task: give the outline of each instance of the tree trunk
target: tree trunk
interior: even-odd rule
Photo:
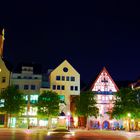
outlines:
[[[9,129],[11,126],[11,112],[9,115]]]
[[[4,127],[7,128],[8,126],[8,114],[6,112],[4,120]]]
[[[48,120],[48,129],[52,128],[51,127],[51,117],[49,117]]]

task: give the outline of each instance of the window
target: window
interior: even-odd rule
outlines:
[[[63,84],[61,88],[63,90],[65,90],[65,86]]]
[[[60,85],[57,85],[57,90],[60,90]]]
[[[69,76],[67,76],[66,79],[66,81],[69,81]]]
[[[56,80],[60,80],[60,76],[56,76]]]
[[[28,100],[28,95],[25,95],[24,98],[27,102]]]
[[[24,85],[24,89],[27,90],[29,89],[29,86],[28,85]]]
[[[56,90],[56,85],[53,85],[52,88],[54,90]]]
[[[19,85],[15,85],[15,88],[18,89],[19,89]]]
[[[38,77],[34,77],[34,79],[38,79]]]
[[[63,95],[59,95],[59,97],[61,101],[65,101],[65,96]]]
[[[36,86],[35,85],[31,85],[31,90],[35,90]]]
[[[16,77],[19,79],[21,79],[21,76]]]
[[[64,67],[63,70],[64,72],[68,72],[68,68],[66,67]]]
[[[62,81],[65,81],[65,76],[62,76]]]
[[[0,102],[0,107],[4,107],[4,99],[1,99]]]
[[[38,100],[38,95],[30,95],[30,102],[32,103],[36,103]]]
[[[78,86],[75,86],[75,91],[78,91]]]
[[[6,77],[2,77],[2,83],[5,83],[6,81]]]
[[[103,95],[102,98],[103,102],[105,99],[105,97]]]
[[[71,81],[75,81],[75,77],[71,76]]]
[[[73,90],[73,86],[70,86],[70,90]]]
[[[31,75],[28,79],[32,79]]]

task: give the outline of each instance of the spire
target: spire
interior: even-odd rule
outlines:
[[[0,57],[4,56],[3,55],[3,50],[4,38],[5,40],[4,35],[4,29],[2,29],[0,36]]]
[[[2,30],[2,35],[3,41],[5,38],[4,39],[5,32],[4,27]]]

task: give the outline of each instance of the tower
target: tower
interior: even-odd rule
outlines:
[[[3,28],[0,34],[0,55],[2,58],[3,54],[3,50],[4,40],[4,30]]]

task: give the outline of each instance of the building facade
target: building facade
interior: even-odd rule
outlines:
[[[10,72],[7,67],[3,59],[3,51],[4,37],[4,29],[0,35],[0,93],[6,88],[7,88],[8,85],[9,87],[10,77]],[[4,113],[0,113],[0,127],[4,127],[6,124],[5,125],[6,119],[6,115]],[[3,102],[5,101],[1,100],[0,102],[0,106],[3,106]]]
[[[92,85],[91,88],[92,91],[95,92],[96,96],[97,106],[99,109],[99,115],[97,119],[93,118],[91,118],[91,127],[96,128],[100,128],[107,129],[116,127],[121,124],[115,120],[112,120],[111,116],[110,115],[109,116],[107,112],[111,111],[113,107],[113,103],[115,99],[115,98],[114,94],[119,90],[117,86],[110,75],[105,67],[104,67],[97,77],[95,81]]]
[[[65,114],[66,115],[70,113],[70,108],[71,96],[74,95],[79,95],[80,93],[80,75],[72,66],[66,59],[65,61],[64,61],[56,68],[50,73],[50,89],[58,93],[61,97],[61,99],[65,101],[66,105],[66,107],[62,110]]]
[[[39,94],[40,94],[41,83],[42,81],[42,77],[41,73],[36,72],[35,67],[35,65],[29,64],[28,65],[24,64],[20,66],[19,65],[19,69],[12,73],[11,76],[11,80],[10,84],[13,85],[22,92],[23,92],[27,105],[27,108],[26,106],[25,111],[17,121],[15,117],[12,118],[11,125],[13,127],[24,127],[35,126],[39,125],[40,122],[38,122],[37,117],[37,107],[34,107],[34,104],[37,103]]]

